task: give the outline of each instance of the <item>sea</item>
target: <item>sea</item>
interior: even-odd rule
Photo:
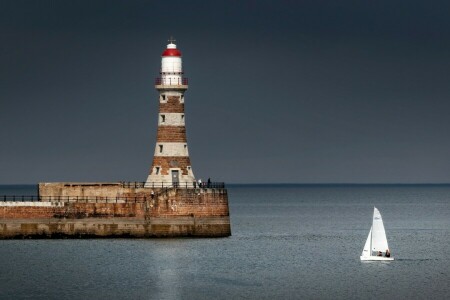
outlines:
[[[228,185],[232,227],[232,236],[227,238],[120,239],[51,240],[0,240],[0,299],[431,299],[450,299],[450,185]],[[381,211],[394,262],[360,262],[360,256],[371,225],[374,205]],[[36,194],[36,185],[25,186],[0,186],[0,194]]]

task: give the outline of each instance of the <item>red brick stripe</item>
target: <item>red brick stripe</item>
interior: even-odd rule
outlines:
[[[158,128],[157,135],[157,142],[187,142],[186,135],[186,130],[185,126],[161,126],[161,124]]]

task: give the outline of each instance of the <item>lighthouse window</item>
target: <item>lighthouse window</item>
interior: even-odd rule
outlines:
[[[160,167],[156,167],[156,175],[158,175],[160,171]]]
[[[161,96],[162,101],[166,101],[166,96],[167,95],[163,94]]]
[[[181,120],[184,121],[184,114],[181,115]]]
[[[159,145],[159,152],[162,153],[163,151],[163,145]]]
[[[185,143],[184,148],[185,152],[187,149],[187,145]]]
[[[164,123],[165,121],[165,115],[161,115],[161,123]]]

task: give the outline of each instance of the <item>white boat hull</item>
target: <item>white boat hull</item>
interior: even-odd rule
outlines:
[[[392,257],[374,256],[360,256],[360,260],[363,261],[392,261],[395,259]]]

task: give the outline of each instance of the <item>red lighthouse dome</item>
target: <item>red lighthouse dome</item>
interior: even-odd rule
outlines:
[[[168,56],[169,56],[181,57],[181,52],[177,49],[175,44],[172,41],[171,43],[167,45],[167,50],[166,48],[162,54],[163,57]]]

